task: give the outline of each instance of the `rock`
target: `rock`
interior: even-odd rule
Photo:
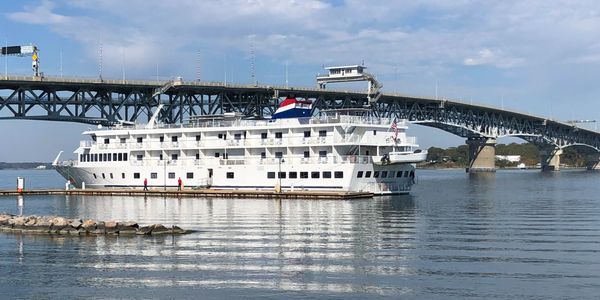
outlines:
[[[18,216],[10,220],[9,223],[13,229],[23,229],[27,220],[26,217],[22,216]]]
[[[56,217],[51,220],[53,224],[54,227],[64,227],[68,225],[70,225],[69,224],[66,218],[60,217]]]
[[[136,234],[141,235],[149,235],[151,234],[153,225],[149,226],[145,226],[141,227],[137,230]]]
[[[83,222],[81,228],[79,228],[87,233],[92,233],[95,231],[96,227],[96,223],[94,220],[88,219]]]
[[[137,228],[139,226],[137,223],[133,222],[118,222],[117,225],[117,230],[120,235],[123,234],[136,234]]]
[[[80,219],[74,219],[76,220],[72,220],[70,223],[71,226],[76,229],[79,229],[80,225],[81,227],[83,223],[82,222]]]
[[[52,223],[50,218],[46,217],[39,217],[34,225],[28,227],[28,231],[29,230],[42,233],[42,232],[47,233],[51,231],[52,229]]]
[[[105,223],[105,230],[106,234],[118,234],[119,230],[118,229],[118,223],[114,221],[108,221],[106,222]]]
[[[101,221],[98,221],[96,224],[96,229],[92,231],[91,232],[91,233],[96,234],[106,234],[105,227],[105,222]]]
[[[171,229],[171,232],[174,234],[183,234],[187,233],[187,231],[177,226],[173,225]]]
[[[166,234],[170,233],[170,230],[168,228],[161,224],[155,224],[151,226],[153,227],[152,228],[151,233],[152,235],[159,234]]]
[[[13,215],[5,214],[0,214],[0,226],[3,226],[8,225],[9,220],[10,220],[14,217]]]

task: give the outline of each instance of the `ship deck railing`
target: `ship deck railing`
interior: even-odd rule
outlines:
[[[315,164],[372,164],[373,160],[371,155],[334,155],[330,154],[326,156],[305,157],[302,155],[285,155],[280,158],[262,158],[259,156],[238,158],[237,156],[229,158],[204,157],[199,159],[192,158],[172,159],[146,158],[140,160],[118,161],[112,161],[80,162],[72,160],[60,161],[59,166],[76,166],[83,165],[92,167],[95,166],[103,166],[112,165],[116,167],[123,166],[154,166],[159,167],[170,166],[193,166],[238,165],[278,165],[287,166],[292,165]]]
[[[318,136],[308,137],[290,136],[279,138],[266,138],[254,137],[234,139],[219,139],[216,137],[210,137],[197,141],[194,137],[190,137],[191,140],[180,139],[183,141],[173,142],[145,141],[140,143],[136,142],[130,142],[122,143],[118,142],[106,144],[101,142],[100,143],[87,140],[80,141],[80,147],[87,149],[94,147],[103,150],[170,150],[199,148],[212,149],[223,149],[229,147],[251,147],[274,146],[283,146],[290,147],[299,146],[326,145],[330,146],[354,144],[384,146],[390,145],[403,146],[416,146],[417,142],[416,137],[412,137],[404,136],[395,142],[389,139],[393,133],[382,132],[380,134],[385,136],[359,135],[350,135],[342,136],[338,135],[328,136]]]
[[[230,120],[212,119],[200,120],[194,119],[194,121],[188,123],[172,124],[156,124],[153,129],[197,128],[224,127],[254,127],[287,126],[327,124],[338,124],[343,123],[355,125],[361,125],[390,126],[394,120],[393,118],[382,118],[370,116],[332,115],[322,115],[324,116],[301,118],[279,119],[276,121],[267,119],[263,120],[248,120],[238,119]],[[104,130],[121,129],[145,129],[147,124],[137,124],[129,126],[106,128]],[[404,120],[396,120],[398,128],[403,128],[408,126],[408,121]]]

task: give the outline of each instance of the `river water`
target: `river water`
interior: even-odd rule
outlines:
[[[106,220],[134,220],[144,225],[153,223],[174,224],[199,231],[188,235],[172,237],[72,237],[24,235],[0,232],[0,294],[2,298],[252,298],[293,299],[313,298],[374,299],[378,298],[461,299],[471,298],[526,299],[570,299],[598,298],[600,289],[600,173],[577,170],[546,173],[536,171],[500,171],[494,174],[467,175],[461,170],[420,170],[412,195],[351,201],[194,199],[107,197],[26,196],[23,214],[53,215]],[[0,189],[15,188],[16,176],[25,176],[26,188],[64,187],[64,181],[52,170],[39,171],[0,171]],[[2,197],[0,201],[0,211],[17,213],[16,197]]]

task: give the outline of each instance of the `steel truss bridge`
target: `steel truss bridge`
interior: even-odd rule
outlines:
[[[422,125],[438,128],[473,141],[483,141],[504,137],[518,137],[555,152],[574,145],[595,154],[600,152],[600,133],[541,117],[503,109],[454,101],[394,94],[383,94],[375,103],[369,104],[367,92],[273,86],[240,85],[227,83],[160,81],[138,81],[12,76],[0,76],[0,119],[22,119],[79,122],[93,124],[114,125],[120,122],[147,122],[155,109],[160,103],[165,104],[157,119],[165,123],[182,123],[194,115],[206,115],[238,112],[249,117],[261,117],[271,115],[282,100],[289,96],[312,101],[314,113],[330,109],[359,108],[372,108],[374,114],[384,117],[394,117]]]

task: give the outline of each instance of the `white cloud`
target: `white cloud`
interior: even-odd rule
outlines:
[[[491,65],[496,66],[500,68],[510,68],[523,63],[523,59],[506,57],[501,50],[496,50],[494,51],[488,48],[484,48],[478,52],[478,53],[475,57],[471,57],[464,59],[463,63],[468,66],[487,65]]]

